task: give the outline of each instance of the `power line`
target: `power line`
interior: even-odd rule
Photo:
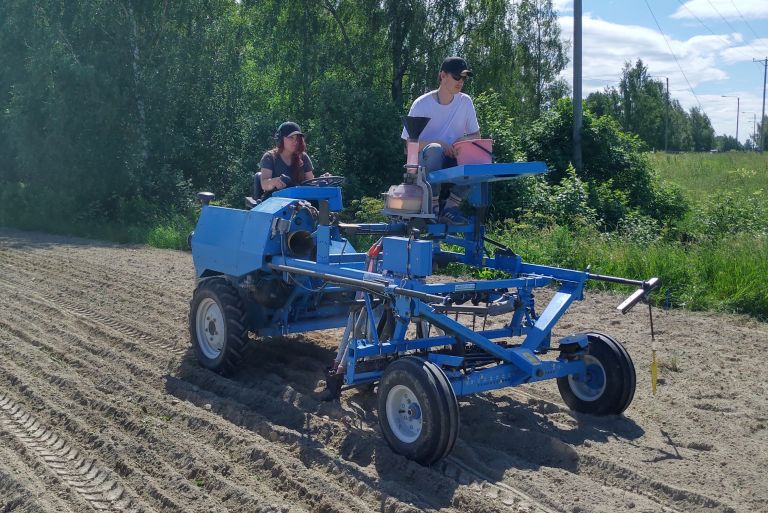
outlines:
[[[730,0],[733,6],[741,19],[746,25],[752,33],[754,36],[756,41],[758,41],[762,39],[754,30],[747,20],[744,17],[733,0]],[[761,45],[763,44],[762,42]]]
[[[659,23],[649,4],[647,0],[644,1],[647,7],[656,24],[666,43],[670,52],[674,59],[690,90],[697,102],[700,108],[703,112],[703,108],[701,104],[681,66],[677,57],[673,51],[666,35],[661,28]]]
[[[718,9],[714,6],[710,0],[707,0],[707,2],[713,9],[718,15],[728,26],[734,32],[738,32],[727,20],[727,19],[723,17],[723,16]]]
[[[715,32],[707,25],[691,10],[681,0],[677,0],[680,5],[690,14],[707,30],[713,35],[717,37],[728,44],[729,48],[733,45],[733,42],[727,39],[720,34],[718,34]],[[740,50],[738,50],[741,55],[745,57],[752,58],[745,53]],[[738,32],[735,29],[734,32]],[[746,45],[750,46],[749,44]]]

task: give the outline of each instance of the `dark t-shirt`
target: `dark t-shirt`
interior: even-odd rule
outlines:
[[[291,168],[278,156],[274,156],[271,151],[266,151],[260,162],[260,168],[268,169],[272,171],[272,177],[274,178],[284,174],[292,178]],[[306,177],[306,173],[313,172],[314,168],[310,158],[306,153],[302,153],[302,159],[304,164],[303,169],[304,173],[300,181],[303,181]]]

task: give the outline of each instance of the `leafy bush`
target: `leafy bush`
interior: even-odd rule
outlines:
[[[750,194],[727,191],[718,193],[695,210],[694,223],[696,231],[710,238],[716,238],[726,237],[736,233],[768,233],[768,202],[766,202],[764,191],[758,190]]]
[[[588,202],[589,206],[603,222],[606,229],[614,229],[625,214],[634,209],[663,223],[674,222],[682,218],[687,209],[687,204],[679,189],[661,182],[655,175],[642,151],[642,144],[636,136],[622,132],[614,119],[609,116],[594,117],[587,110],[584,114],[582,139],[583,165],[578,178],[589,184],[592,191]],[[538,160],[546,162],[550,170],[546,177],[551,184],[560,184],[568,175],[572,152],[572,105],[569,99],[562,99],[556,108],[546,113],[525,130],[521,130],[517,144],[527,160]]]

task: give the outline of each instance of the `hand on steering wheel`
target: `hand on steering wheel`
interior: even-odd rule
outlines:
[[[326,186],[330,187],[335,186],[339,186],[343,184],[345,180],[345,177],[341,176],[324,175],[319,177],[314,178],[303,181],[300,185],[305,186]]]

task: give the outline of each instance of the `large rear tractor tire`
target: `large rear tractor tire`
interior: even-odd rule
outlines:
[[[248,340],[245,309],[237,292],[227,281],[221,278],[212,278],[200,282],[194,293],[190,304],[189,325],[191,338],[198,360],[202,366],[225,375],[230,374],[235,370],[241,361],[244,348]]]
[[[378,412],[380,426],[385,439],[393,451],[423,465],[430,465],[440,460],[450,451],[455,443],[458,432],[458,407],[455,396],[447,390],[445,384],[447,380],[441,370],[432,364],[416,357],[406,357],[395,361],[387,367],[378,385]],[[442,375],[445,381],[439,377],[438,372]]]
[[[586,366],[586,373],[558,378],[557,385],[564,401],[573,411],[597,415],[605,415],[620,414],[628,408],[634,396],[636,384],[635,368],[629,355],[621,344],[609,336],[598,333],[587,333],[589,344],[586,353],[582,357]]]

